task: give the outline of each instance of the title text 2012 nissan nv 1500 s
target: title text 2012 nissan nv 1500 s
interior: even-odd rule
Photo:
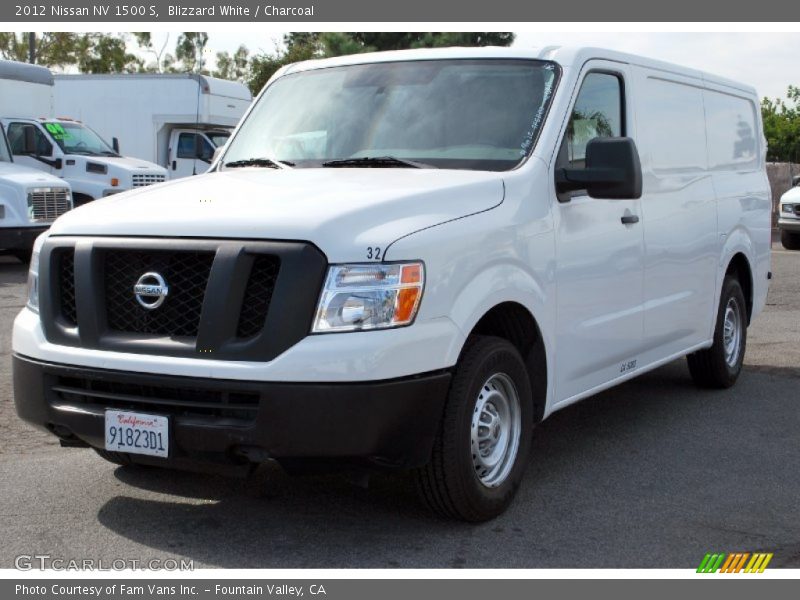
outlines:
[[[180,466],[256,464],[273,459],[290,467],[317,462],[414,470],[422,498],[439,513],[473,522],[492,518],[509,506],[529,458],[533,426],[556,410],[685,355],[691,375],[701,387],[733,386],[742,368],[749,322],[764,308],[770,264],[770,197],[757,95],[750,87],[695,71],[607,50],[552,48],[542,50],[453,48],[360,55],[306,62],[284,68],[271,79],[207,174],[107,198],[67,213],[36,244],[27,306],[16,319],[13,336],[15,401],[21,417],[52,432],[65,444],[91,446],[111,462]]]

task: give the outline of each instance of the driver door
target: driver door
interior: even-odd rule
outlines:
[[[8,124],[7,135],[15,163],[53,174],[57,174],[54,167],[55,160],[54,156],[54,145],[36,124],[25,122],[12,121]],[[33,148],[26,148],[26,137],[32,137],[33,143]]]
[[[171,133],[169,170],[171,180],[203,173],[208,169],[215,149],[203,134],[189,130],[176,130]]]

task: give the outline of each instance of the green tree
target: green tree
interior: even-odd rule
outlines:
[[[47,32],[35,34],[35,63],[52,69],[63,69],[70,66],[77,66],[81,71],[94,73],[117,72],[136,70],[140,69],[140,61],[126,49],[127,39],[125,35],[96,32],[79,33],[69,32]],[[25,32],[18,33],[2,32],[0,36],[0,57],[9,60],[27,62],[29,58],[29,34]]]
[[[800,162],[800,87],[789,86],[787,93],[787,100],[763,98],[761,107],[764,126],[764,132],[768,146],[767,160],[773,162]]]
[[[188,72],[205,72],[205,49],[208,42],[208,36],[207,32],[184,32],[179,35],[176,43],[175,58],[181,62],[181,71]]]
[[[212,74],[214,77],[245,82],[249,77],[250,68],[249,51],[244,45],[240,45],[239,47],[232,55],[227,52],[218,52],[216,55],[216,67]]]

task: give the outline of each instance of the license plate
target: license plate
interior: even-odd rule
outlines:
[[[107,410],[105,414],[105,450],[134,454],[141,454],[162,457],[168,457],[169,445],[169,421],[168,417],[116,410]]]

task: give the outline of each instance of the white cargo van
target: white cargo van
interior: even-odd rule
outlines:
[[[757,93],[749,86],[646,58],[590,48],[504,49],[451,48],[360,55],[294,64],[275,74],[207,174],[74,210],[37,241],[29,303],[15,321],[13,340],[16,405],[20,417],[50,431],[66,445],[89,446],[111,462],[184,468],[217,463],[243,469],[274,458],[291,470],[312,463],[414,470],[423,500],[444,515],[474,521],[491,518],[507,508],[524,474],[534,425],[565,406],[683,356],[700,387],[731,387],[742,370],[749,322],[764,308],[770,268],[770,195]]]
[[[55,114],[68,114],[84,121],[106,139],[116,138],[126,154],[166,167],[171,179],[204,173],[211,163],[215,150],[224,144],[252,101],[250,90],[241,83],[195,74],[111,74],[107,75],[55,75]]]
[[[146,161],[122,157],[111,145],[82,123],[70,118],[56,118],[52,117],[53,93],[53,77],[48,69],[9,61],[0,61],[0,80],[3,86],[3,94],[0,100],[0,120],[6,133],[16,163],[52,174],[65,180],[71,185],[76,205],[123,191],[165,181],[166,170]],[[36,73],[24,79],[18,78],[17,73]]]
[[[47,229],[52,221],[72,208],[71,188],[65,181],[37,170],[14,163],[2,126],[0,126],[0,250],[10,253],[25,262],[29,259],[35,238]],[[49,76],[47,69],[22,65],[23,68],[12,67],[13,63],[0,63],[0,107],[21,100],[14,96]]]

